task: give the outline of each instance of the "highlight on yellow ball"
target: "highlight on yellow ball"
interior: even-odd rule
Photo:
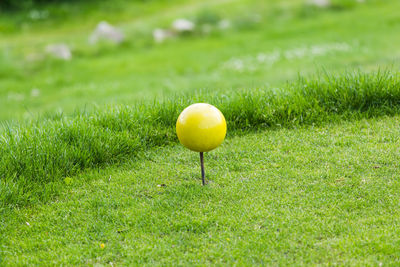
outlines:
[[[205,183],[204,172],[203,153],[214,149],[222,143],[226,135],[227,128],[225,119],[221,111],[212,105],[205,103],[197,103],[189,106],[182,111],[177,120],[176,125],[176,130],[178,138],[181,144],[193,151],[200,152],[202,176],[203,186]]]

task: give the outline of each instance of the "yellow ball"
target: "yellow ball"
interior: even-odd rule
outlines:
[[[180,142],[186,147],[197,152],[206,152],[214,149],[222,143],[225,137],[227,128],[225,119],[222,113],[215,107],[209,104],[203,103],[198,103],[189,106],[182,111],[177,120],[176,127],[177,135]]]

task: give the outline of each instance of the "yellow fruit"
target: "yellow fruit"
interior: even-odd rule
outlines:
[[[176,125],[177,136],[182,145],[196,152],[206,152],[216,148],[222,143],[225,137],[227,128],[225,119],[222,113],[215,107],[209,104],[203,103],[197,103],[185,108],[179,116]]]

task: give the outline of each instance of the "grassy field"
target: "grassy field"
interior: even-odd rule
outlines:
[[[7,223],[1,228],[3,264],[8,265],[88,265],[104,264],[125,265],[193,265],[252,265],[256,264],[279,265],[301,265],[305,264],[358,266],[399,265],[400,225],[399,200],[400,184],[397,178],[399,155],[399,117],[395,116],[314,127],[304,127],[294,130],[284,129],[260,132],[228,139],[221,148],[206,154],[206,174],[211,183],[203,188],[199,176],[198,155],[177,145],[145,151],[140,161],[132,160],[121,166],[87,173],[69,181],[60,197],[48,204],[17,210],[7,218]]]
[[[0,265],[246,265],[303,265],[394,266],[400,264],[398,163],[399,155],[400,88],[398,67],[400,18],[398,0],[370,1],[332,0],[331,7],[319,8],[300,0],[136,1],[120,0],[39,6],[34,9],[2,13],[0,17],[0,211]],[[183,108],[194,102],[208,102],[219,107],[227,119],[228,135],[222,146],[206,155],[206,174],[210,185],[201,187],[198,154],[186,150],[178,144],[174,127],[177,116]],[[88,44],[88,36],[100,20],[106,20],[123,29],[127,39],[119,46],[104,42],[94,45]],[[153,42],[152,29],[169,27],[173,20],[181,17],[196,21],[196,31],[159,43]],[[72,49],[72,59],[68,61],[54,59],[45,54],[45,46],[54,43],[67,43]],[[222,20],[229,21],[230,27],[221,30],[218,25]]]
[[[379,68],[396,67],[400,53],[398,48],[400,24],[397,11],[400,6],[399,1],[369,1],[355,4],[351,5],[342,4],[339,8],[317,9],[306,5],[301,1],[267,1],[234,0],[228,1],[171,1],[165,2],[153,1],[147,4],[115,5],[115,13],[98,8],[91,12],[87,8],[79,12],[70,7],[77,15],[65,15],[60,23],[56,12],[46,20],[31,20],[28,14],[19,19],[5,17],[0,18],[0,24],[4,28],[11,28],[0,33],[0,74],[0,121],[34,117],[38,114],[60,112],[69,114],[77,108],[90,110],[97,105],[118,103],[133,104],[138,100],[151,99],[179,92],[192,92],[204,89],[228,92],[243,88],[265,88],[279,85],[288,80],[296,79],[298,75],[315,75],[316,71],[338,72],[360,69],[368,72]],[[167,28],[173,20],[182,17],[202,21],[213,21],[212,18],[231,20],[231,28],[222,31],[215,26],[210,34],[197,33],[160,44],[153,43],[152,34],[153,28]],[[88,45],[88,38],[97,23],[105,19],[122,28],[127,37],[125,42],[119,46],[102,43],[94,46]],[[61,42],[70,44],[74,57],[68,62],[58,61],[42,55],[46,45]]]
[[[318,125],[325,122],[349,119],[369,118],[374,116],[393,115],[399,113],[400,94],[399,77],[396,73],[385,72],[368,75],[358,74],[343,76],[339,78],[327,76],[325,81],[321,80],[312,81],[304,80],[281,89],[237,92],[229,96],[212,93],[195,96],[176,97],[158,103],[139,105],[132,107],[117,106],[107,110],[103,109],[90,113],[81,113],[71,118],[63,116],[56,116],[22,125],[7,128],[0,141],[0,172],[2,176],[0,183],[0,210],[48,200],[62,187],[63,179],[78,174],[83,170],[121,163],[129,157],[136,157],[141,152],[154,147],[160,147],[177,142],[174,126],[179,113],[192,102],[209,102],[219,107],[228,121],[229,136],[265,128],[271,129],[285,127],[292,128],[303,125]]]

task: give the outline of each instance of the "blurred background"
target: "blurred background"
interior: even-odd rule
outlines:
[[[183,93],[214,91],[229,96],[230,92],[238,90],[272,89],[288,81],[295,81],[299,76],[318,77],[322,75],[349,72],[360,70],[366,72],[389,69],[397,69],[400,52],[400,1],[395,0],[160,0],[0,0],[0,122],[18,121],[33,118],[43,114],[71,114],[76,110],[88,110],[108,104],[124,104],[133,105],[138,101],[151,101]]]

